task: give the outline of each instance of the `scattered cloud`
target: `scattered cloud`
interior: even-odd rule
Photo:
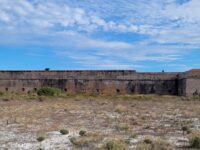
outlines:
[[[147,66],[146,62],[174,63],[183,59],[192,52],[199,50],[200,44],[200,0],[153,0],[149,1],[145,0],[94,0],[87,0],[83,1],[75,0],[73,2],[70,0],[8,0],[0,0],[0,45],[30,46],[49,47],[60,57],[65,57],[89,67],[91,65],[106,68],[141,68]],[[176,66],[183,66],[181,63]],[[141,65],[138,63],[144,63]]]

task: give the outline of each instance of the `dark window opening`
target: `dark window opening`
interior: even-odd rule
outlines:
[[[193,96],[198,96],[199,95],[197,90],[197,88],[195,92],[193,92]]]
[[[120,93],[120,90],[118,89],[115,90],[117,91],[115,92]]]
[[[168,93],[171,94],[172,92],[172,90],[168,90]]]
[[[135,87],[131,87],[130,91],[131,93],[135,93]]]
[[[68,91],[66,87],[64,90],[66,93]]]
[[[156,92],[154,87],[151,87],[151,93],[154,94]]]
[[[96,92],[99,93],[101,91],[98,89],[96,89]]]
[[[5,91],[8,91],[8,88],[5,88]]]
[[[25,90],[25,88],[22,88],[23,93]]]
[[[35,93],[37,90],[37,88],[34,88]]]

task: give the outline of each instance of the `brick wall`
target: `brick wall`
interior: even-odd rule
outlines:
[[[59,88],[68,93],[91,93],[114,94],[118,93],[121,94],[158,94],[181,95],[191,95],[195,89],[200,89],[199,85],[199,79],[192,79],[198,76],[198,74],[189,72],[183,73],[140,73],[130,70],[119,70],[107,71],[101,70],[99,71],[0,71],[0,91],[26,92],[38,89],[42,87],[55,87]]]

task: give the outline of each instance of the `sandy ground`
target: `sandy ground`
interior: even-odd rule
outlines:
[[[188,140],[187,135],[183,134],[182,126],[186,126],[192,130],[198,131],[200,128],[200,101],[189,101],[178,99],[173,99],[173,97],[166,100],[137,100],[103,99],[87,98],[83,99],[71,98],[57,98],[34,100],[30,100],[0,99],[0,150],[35,150],[39,149],[52,150],[56,149],[60,150],[81,149],[102,149],[108,139],[129,140],[126,149],[136,149],[137,145],[141,143],[146,137],[150,137],[153,139],[163,139],[173,145],[173,149],[177,149],[188,145]],[[69,139],[74,138],[80,138],[79,133],[80,130],[84,130],[91,134],[85,137],[86,143],[82,138],[80,143],[75,144]],[[61,128],[69,130],[69,135],[63,135],[59,132]],[[46,139],[38,143],[37,138],[42,136]]]

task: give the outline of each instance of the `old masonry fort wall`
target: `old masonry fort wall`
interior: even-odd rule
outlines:
[[[0,71],[0,92],[26,92],[36,90],[42,87],[54,87],[59,88],[67,93],[85,93],[92,94],[90,93],[101,94],[156,94],[171,95],[190,96],[195,94],[200,93],[200,69],[193,69],[193,70],[182,72],[164,73],[166,72],[157,73],[153,73],[137,72],[133,70],[114,70],[76,71],[48,71],[50,70],[42,71]]]

